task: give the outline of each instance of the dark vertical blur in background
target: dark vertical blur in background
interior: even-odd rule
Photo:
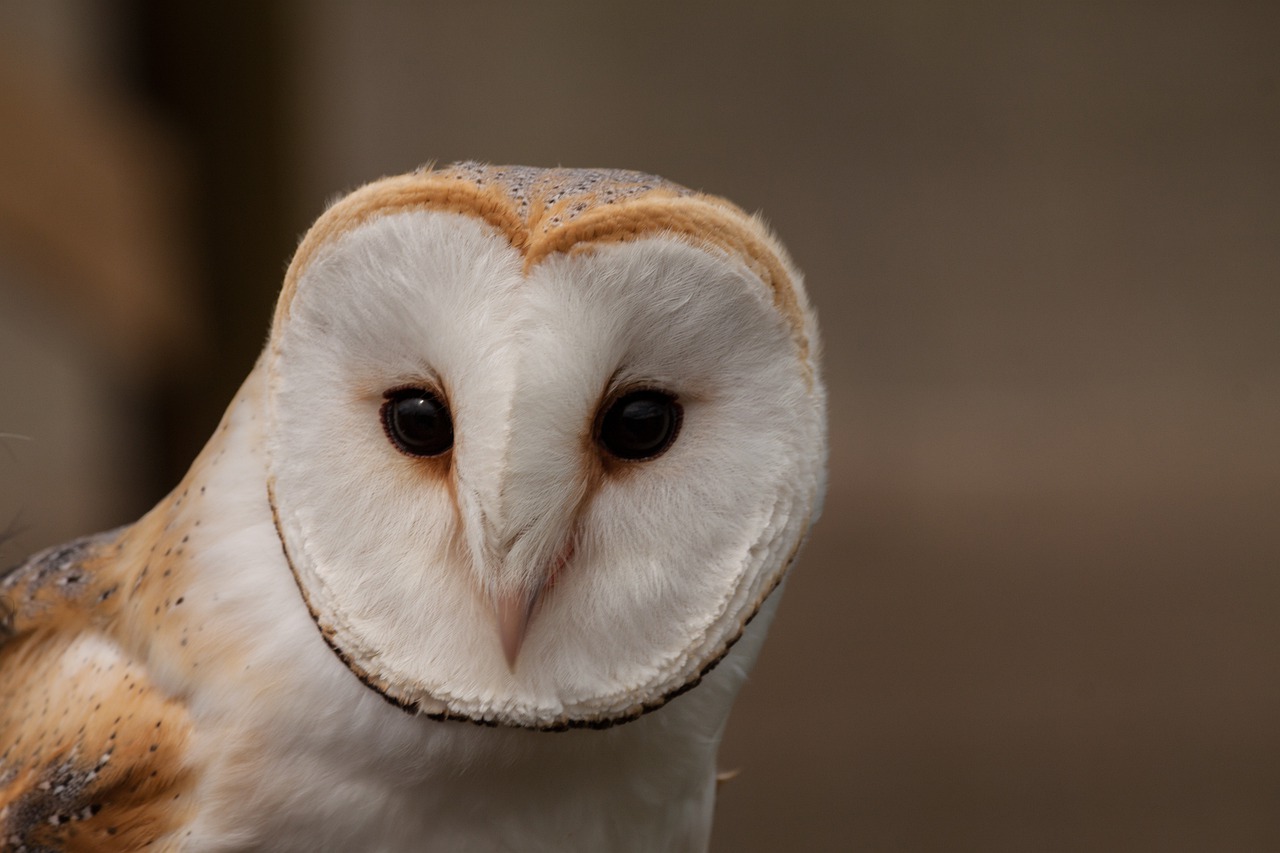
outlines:
[[[0,3],[0,523],[10,527],[0,563],[78,533],[132,520],[178,479],[256,356],[290,250],[329,196],[379,175],[450,159],[641,168],[765,211],[804,269],[825,330],[832,438],[830,497],[758,668],[731,721],[722,764],[744,771],[721,791],[716,850],[1280,850],[1280,33],[1280,16],[1271,3],[1054,4],[917,2],[414,4],[408,2],[207,4],[34,0]]]

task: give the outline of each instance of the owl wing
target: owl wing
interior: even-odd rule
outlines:
[[[120,604],[128,595],[122,570],[122,529],[81,539],[43,551],[0,576],[0,849],[65,850],[134,849],[158,841],[178,826],[190,775],[182,760],[190,723],[184,706],[151,683],[145,664],[113,637],[111,628],[130,615]]]

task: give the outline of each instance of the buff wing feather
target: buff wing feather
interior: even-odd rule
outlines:
[[[130,849],[161,843],[182,825],[191,774],[182,761],[190,727],[185,707],[154,685],[143,662],[129,653],[113,636],[128,589],[123,565],[129,553],[128,528],[81,539],[43,551],[0,577],[0,848],[16,851]]]

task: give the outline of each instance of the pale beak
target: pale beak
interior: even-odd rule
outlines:
[[[497,622],[502,649],[510,670],[514,672],[518,656],[528,630],[531,618],[540,597],[544,584],[539,584],[537,588],[531,591],[496,597],[492,600],[492,606]]]
[[[560,573],[575,554],[575,542],[570,538],[551,562],[548,571],[533,587],[520,589],[512,593],[492,593],[490,601],[496,620],[503,653],[510,670],[514,673],[518,656],[528,631],[531,620],[544,593],[552,587]]]

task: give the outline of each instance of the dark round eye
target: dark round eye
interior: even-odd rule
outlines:
[[[453,428],[449,412],[443,401],[434,393],[416,387],[389,392],[381,411],[385,431],[393,443],[402,451],[410,455],[427,457],[442,454],[453,446]]]
[[[627,394],[615,400],[604,414],[600,423],[598,440],[602,447],[611,454],[624,460],[640,460],[652,458],[662,453],[673,443],[680,426],[683,411],[672,395],[659,391],[643,390]]]

